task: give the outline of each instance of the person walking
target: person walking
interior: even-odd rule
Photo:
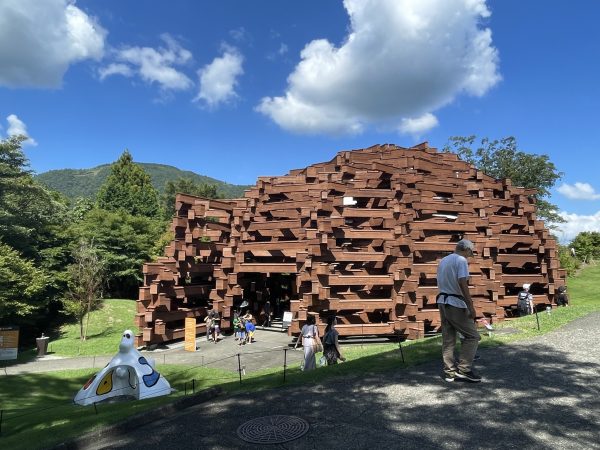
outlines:
[[[524,316],[528,315],[533,314],[534,310],[533,296],[530,292],[530,284],[527,283],[523,285],[523,290],[519,292],[517,300],[517,306],[520,316]]]
[[[338,358],[342,361],[346,360],[344,356],[342,355],[338,340],[339,333],[335,328],[337,321],[336,316],[330,316],[327,321],[327,326],[323,338],[323,353],[326,359],[328,365],[338,364]]]
[[[216,345],[220,331],[220,317],[218,312],[214,309],[208,313],[205,319],[207,332],[207,341],[210,341],[211,338]]]
[[[471,369],[480,338],[475,322],[476,314],[468,287],[469,273],[467,258],[473,256],[474,245],[470,240],[462,239],[456,244],[454,253],[443,258],[439,263],[437,273],[438,294],[436,300],[440,314],[442,330],[442,351],[444,378],[447,382],[451,382],[458,378],[473,382],[480,382],[482,378]],[[458,332],[464,336],[459,356],[458,365],[453,355]]]
[[[306,371],[312,370],[316,368],[316,361],[315,354],[317,349],[317,345],[320,344],[320,340],[317,326],[315,325],[316,321],[314,315],[310,315],[307,317],[306,324],[302,327],[301,334],[301,339],[297,340],[294,348],[296,348],[301,340],[304,351],[304,366],[303,370]]]
[[[271,325],[271,316],[272,316],[270,300],[266,300],[266,301],[263,308],[264,318],[263,327],[270,327]]]

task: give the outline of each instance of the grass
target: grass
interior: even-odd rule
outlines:
[[[182,396],[191,390],[192,379],[196,390],[218,385],[227,393],[255,391],[283,386],[282,367],[266,369],[244,375],[242,385],[236,373],[214,368],[167,365],[157,365],[158,369],[178,391],[169,396],[135,402],[97,405],[97,414],[93,407],[79,407],[70,403],[74,395],[95,370],[91,369],[0,377],[0,409],[4,411],[0,448],[31,449],[51,446],[67,439],[112,423],[118,422],[138,412],[148,410]],[[286,385],[299,385],[310,384],[333,378],[385,372],[422,363],[440,357],[440,336],[402,343],[405,360],[404,364],[397,343],[345,346],[344,352],[348,362],[302,374],[297,365],[286,370]],[[600,295],[595,291],[600,282],[600,265],[588,267],[568,282],[571,306],[567,308],[554,309],[551,314],[539,313],[540,331],[538,331],[535,316],[529,316],[496,324],[495,329],[512,328],[517,332],[509,334],[494,333],[490,338],[485,332],[480,346],[487,347],[502,345],[515,340],[543,334],[556,329],[573,320],[600,309]],[[85,347],[79,347],[77,329],[66,329],[56,348],[63,354],[79,352],[97,348],[104,354],[114,352],[115,333],[117,341],[127,325],[122,317],[131,317],[134,303],[120,300],[108,300],[104,309],[98,312],[102,318]],[[99,329],[108,322],[108,317],[113,317],[112,324],[115,328],[110,336]],[[121,308],[132,308],[126,314]]]
[[[96,356],[114,354],[115,342],[119,342],[124,330],[129,329],[136,333],[139,331],[133,322],[136,306],[136,301],[121,299],[106,299],[101,308],[91,313],[86,341],[80,341],[79,323],[73,323],[61,326],[59,338],[49,340],[48,352],[62,356]]]

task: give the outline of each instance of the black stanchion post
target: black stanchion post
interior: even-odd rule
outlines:
[[[93,403],[95,412],[96,416],[98,414],[97,405],[96,407],[96,402]]]
[[[401,343],[401,337],[399,332],[398,335],[398,340],[399,348],[401,355],[403,365],[405,362],[404,354],[403,353],[403,349]]]
[[[194,395],[195,391],[195,379],[192,379],[192,392]]]
[[[538,331],[540,331],[540,327],[538,313],[537,308],[535,308],[535,314],[536,318],[537,326]]]
[[[0,410],[0,435],[2,432],[2,424],[3,414],[3,410]]]
[[[184,382],[184,395],[187,396],[187,382]]]
[[[242,384],[242,376],[241,361],[241,357],[240,353],[237,354],[238,362],[238,366],[239,376],[240,384]]]
[[[283,375],[283,381],[285,384],[286,380],[286,376],[287,358],[287,353],[288,349],[286,347],[284,350],[284,358]]]

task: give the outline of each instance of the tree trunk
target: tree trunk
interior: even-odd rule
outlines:
[[[84,333],[84,328],[83,323],[84,317],[81,317],[79,321],[80,327],[80,339],[81,341],[85,341],[86,337]]]

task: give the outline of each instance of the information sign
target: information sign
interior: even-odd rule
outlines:
[[[196,351],[196,318],[185,318],[185,338],[184,349],[187,351]]]
[[[7,326],[3,327],[0,327],[0,360],[10,360],[17,359],[18,353],[19,327],[14,327]]]

